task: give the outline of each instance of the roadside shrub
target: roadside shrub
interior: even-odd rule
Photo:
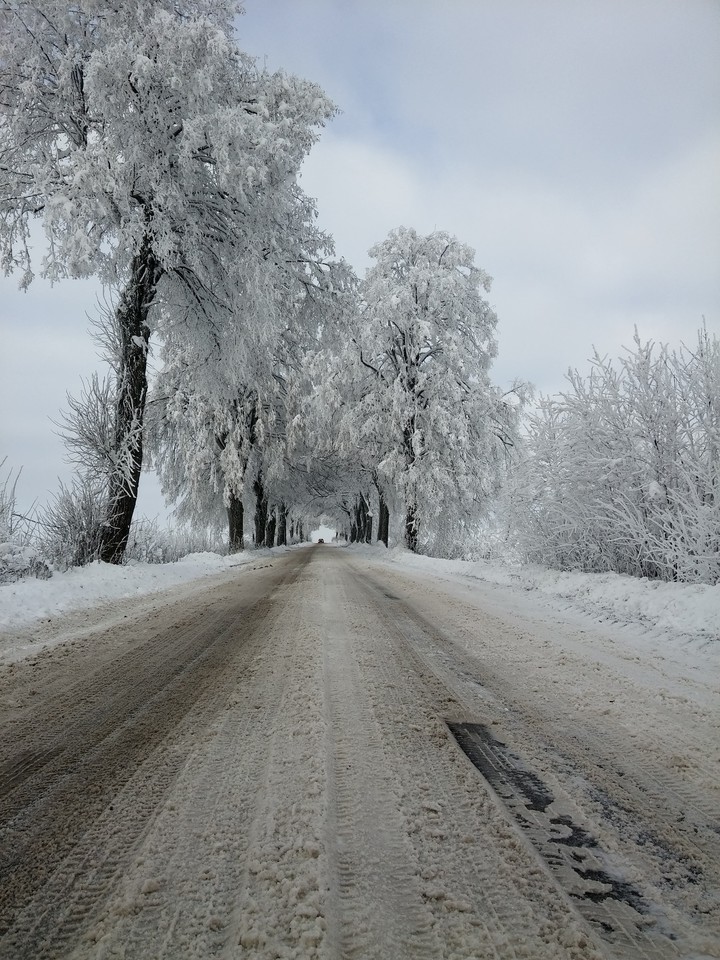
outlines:
[[[0,479],[0,583],[12,582],[25,577],[35,577],[46,578],[51,575],[49,568],[39,555],[34,542],[36,521],[31,512],[24,514],[18,513],[16,495],[17,484],[21,471],[8,470]],[[0,471],[4,470],[7,458],[0,461]]]
[[[641,577],[711,584],[720,583],[720,342],[703,328],[693,349],[685,347],[673,352],[665,345],[641,343],[636,331],[633,348],[617,364],[596,354],[588,377],[572,370],[568,375],[569,389],[556,397],[542,400],[535,414],[530,417],[525,457],[513,482],[517,538],[526,559],[564,570],[625,573]]]
[[[93,479],[83,476],[76,476],[70,487],[61,483],[59,492],[55,494],[41,517],[40,548],[42,555],[55,566],[62,570],[88,564],[98,558],[101,542],[101,529],[106,517],[106,496],[104,486]]]

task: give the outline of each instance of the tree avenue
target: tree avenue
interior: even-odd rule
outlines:
[[[71,400],[77,427],[64,423],[75,463],[84,459],[102,520],[82,550],[110,562],[121,562],[127,545],[147,441],[167,495],[185,519],[203,524],[225,515],[231,549],[243,548],[245,500],[255,495],[255,543],[268,545],[308,514],[335,516],[357,539],[371,540],[377,502],[377,534],[388,543],[391,507],[403,500],[405,542],[411,550],[430,547],[439,527],[463,525],[493,489],[503,445],[512,443],[514,417],[488,380],[497,317],[479,292],[490,284],[470,249],[443,232],[424,237],[401,227],[370,252],[377,262],[360,286],[345,263],[335,261],[332,240],[315,226],[316,209],[297,184],[301,163],[334,108],[315,84],[262,70],[235,45],[232,0],[158,0],[145,4],[121,0],[111,8],[95,0],[68,5],[62,0],[1,0],[0,249],[5,272],[20,270],[22,286],[32,282],[31,220],[41,221],[48,249],[39,269],[52,280],[96,274],[111,291],[112,387],[95,385],[84,402]],[[150,430],[145,422],[151,337],[158,339],[163,367],[154,387]]]
[[[318,86],[280,74],[268,74],[238,49],[233,38],[233,18],[238,6],[228,0],[153,0],[152,4],[123,0],[111,6],[91,0],[70,5],[62,0],[2,0],[0,7],[0,254],[5,271],[21,270],[23,286],[31,282],[30,220],[41,219],[49,248],[40,270],[50,279],[94,275],[119,290],[116,309],[121,355],[115,398],[114,466],[105,480],[106,512],[99,557],[115,563],[122,559],[134,510],[142,461],[149,339],[154,330],[207,353],[216,344],[218,328],[239,320],[232,307],[249,261],[281,255],[288,212],[295,202],[294,186],[300,164],[333,108]]]

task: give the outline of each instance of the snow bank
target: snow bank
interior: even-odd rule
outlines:
[[[144,596],[238,566],[256,562],[271,551],[254,551],[226,556],[206,552],[189,555],[174,563],[154,564],[134,562],[121,566],[97,562],[62,573],[56,573],[48,580],[28,579],[0,585],[0,629],[18,628],[34,621],[52,618],[111,601]]]
[[[670,583],[611,573],[602,574],[564,573],[537,566],[515,566],[486,561],[444,560],[416,555],[398,546],[387,552],[372,547],[373,557],[403,568],[429,574],[473,579],[532,592],[537,599],[554,608],[569,612],[582,612],[596,620],[617,626],[640,627],[656,636],[675,643],[701,645],[720,640],[720,586]]]

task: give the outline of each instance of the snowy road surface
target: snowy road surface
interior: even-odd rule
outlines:
[[[717,675],[684,675],[668,660],[642,665],[590,632],[493,609],[490,593],[389,569],[367,557],[326,546],[297,550],[221,576],[170,601],[160,596],[109,620],[89,611],[74,621],[74,638],[0,667],[0,958],[287,958],[577,958],[720,958],[720,740]]]

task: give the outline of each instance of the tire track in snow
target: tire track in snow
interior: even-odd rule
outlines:
[[[234,670],[223,674],[224,706],[196,746],[154,823],[134,853],[134,861],[91,932],[96,942],[76,950],[72,960],[96,960],[98,954],[157,960],[246,956],[259,960],[281,957],[326,958],[325,877],[323,842],[324,802],[324,724],[321,710],[322,659],[312,581],[301,568],[296,577],[281,582],[269,593],[267,606]]]
[[[657,936],[649,925],[651,921],[630,913],[623,902],[613,901],[599,904],[592,899],[584,901],[582,890],[593,891],[593,883],[579,884],[577,874],[561,865],[561,869],[554,871],[566,893],[579,899],[573,899],[573,910],[577,910],[591,925],[596,946],[618,960],[669,960],[678,956],[672,941],[664,936]],[[438,633],[413,611],[405,610],[397,616],[401,627],[401,641],[410,649],[410,655],[416,658],[420,671],[435,678],[446,691],[452,691],[453,685],[433,663],[432,658],[423,647],[432,648],[432,636]],[[515,802],[510,809],[539,851],[546,853],[549,839],[553,831],[550,816],[542,820],[528,808],[522,795],[515,795]],[[453,710],[452,696],[447,702],[446,716],[467,716],[472,709],[467,700],[457,699]],[[504,807],[508,801],[493,790]],[[553,859],[545,859],[545,863],[555,867]],[[567,810],[568,797],[565,804],[560,810]]]
[[[583,719],[574,720],[570,731],[566,719],[550,716],[517,697],[518,690],[504,679],[485,672],[483,679],[493,690],[500,691],[509,707],[502,709],[499,727],[516,752],[540,759],[530,761],[548,777],[556,796],[555,811],[587,826],[609,850],[617,850],[616,862],[625,863],[621,872],[631,883],[644,889],[649,902],[649,913],[643,918],[631,917],[620,904],[613,919],[607,906],[603,924],[625,930],[625,945],[618,945],[618,957],[632,957],[631,951],[653,959],[677,954],[674,946],[666,937],[653,935],[653,917],[668,936],[692,937],[694,933],[717,943],[720,939],[720,906],[716,879],[720,874],[720,841],[715,820],[708,818],[709,802],[679,776],[671,777],[659,763],[649,763],[645,753],[611,728],[593,728]],[[440,658],[432,655],[430,643],[425,648],[425,660],[456,691],[459,685],[453,674],[459,667],[478,676],[478,666],[450,641],[444,641],[452,653]],[[602,866],[585,854],[587,875],[602,874]],[[587,903],[585,911],[590,917],[603,914],[602,905]],[[537,834],[541,846],[548,833],[547,817]],[[633,927],[639,923],[648,927],[633,934]],[[419,634],[412,638],[417,647]],[[570,878],[571,888],[578,883]]]
[[[592,732],[583,722],[574,723],[570,734],[565,719],[533,711],[533,698],[509,679],[489,671],[486,664],[447,637],[447,622],[441,630],[412,606],[401,602],[396,613],[399,638],[422,672],[434,678],[441,688],[457,699],[459,712],[446,718],[496,725],[515,752],[539,758],[557,799],[556,811],[586,825],[612,849],[618,852],[633,883],[640,883],[663,927],[709,951],[718,944],[717,898],[695,908],[698,866],[711,886],[720,869],[715,833],[703,816],[704,805],[698,795],[657,770],[628,744],[605,730]],[[653,929],[652,915],[631,921],[624,904],[617,904],[613,918],[610,900],[606,902],[607,926],[616,930],[608,936],[618,942],[612,955],[623,958],[654,958],[678,956],[674,943]],[[536,834],[540,848],[549,831],[558,832],[549,819]],[[388,588],[372,574],[367,579],[376,594]],[[603,914],[603,907],[588,902],[587,916]],[[578,889],[577,878],[568,877],[567,889]],[[692,823],[693,805],[700,825]],[[681,810],[688,797],[696,802]],[[592,863],[588,862],[588,876],[592,875]],[[619,766],[624,772],[612,775]]]
[[[442,957],[553,960],[564,957],[600,958],[590,936],[543,866],[497,807],[491,795],[481,789],[474,771],[459,760],[457,748],[451,743],[443,717],[458,706],[451,692],[411,657],[398,623],[397,596],[389,606],[383,589],[355,575],[352,583],[353,607],[357,612],[354,634],[361,644],[367,687],[372,690],[391,761],[403,783],[402,808],[420,866],[423,898],[433,915],[434,931],[443,947]]]
[[[398,785],[366,689],[366,682],[356,661],[353,640],[337,612],[344,593],[337,571],[326,564],[325,639],[324,672],[328,729],[327,750],[329,825],[335,896],[331,934],[336,956],[345,960],[356,958],[430,958],[442,955],[419,885],[419,870],[399,807]]]
[[[136,673],[137,665],[132,657],[132,673],[123,673],[123,683],[131,683],[132,693],[125,705],[128,714],[116,713],[116,726],[110,717],[96,726],[93,708],[89,717],[81,702],[82,720],[71,727],[66,748],[51,762],[5,797],[0,807],[2,848],[7,851],[0,862],[3,892],[0,896],[0,918],[7,927],[15,911],[41,887],[49,902],[60,909],[67,922],[60,921],[53,910],[31,911],[32,917],[18,918],[16,931],[8,935],[11,956],[17,956],[15,943],[40,944],[46,936],[59,936],[65,929],[72,938],[78,921],[79,906],[72,901],[76,875],[83,875],[83,864],[92,871],[92,861],[81,852],[86,831],[133,776],[143,777],[142,765],[188,711],[226,660],[233,641],[233,628],[226,617],[217,616],[199,637],[200,650],[190,656],[180,647],[179,655],[186,654],[182,668],[177,661],[159,689],[151,658],[150,674]],[[143,796],[148,802],[127,810],[114,808],[107,824],[113,831],[126,813],[121,847],[131,845],[180,764],[177,757],[169,767],[161,753],[155,755],[153,766],[158,769],[144,781]],[[107,852],[103,870],[117,870],[115,847]],[[60,907],[63,902],[71,903],[76,917],[69,922],[69,907]]]
[[[252,821],[247,825],[248,839],[243,881],[238,887],[222,958],[245,956],[258,960],[274,960],[278,957],[317,960],[327,957],[326,857],[323,840],[325,808],[324,751],[324,726],[321,707],[322,665],[316,602],[317,583],[310,562],[298,579],[276,597],[278,616],[274,634],[276,652],[270,656],[274,671],[267,682],[276,687],[281,677],[283,691],[273,723],[265,732],[262,748],[266,756],[266,771]]]
[[[40,716],[39,725],[22,723],[23,711],[13,722],[23,751],[32,733],[36,731],[41,750],[66,738],[67,747],[18,785],[11,781],[0,804],[1,891],[0,898],[0,957],[9,959],[61,956],[86,931],[111,888],[126,869],[133,850],[185,762],[198,731],[209,725],[223,705],[217,687],[233,658],[243,657],[243,645],[273,603],[265,596],[269,587],[295,577],[308,558],[297,554],[272,573],[241,581],[237,599],[225,587],[217,611],[210,610],[208,602],[178,608],[186,618],[159,633],[152,630],[140,646],[102,666],[76,705],[58,696]],[[103,701],[101,690],[106,689],[112,710]]]
[[[535,714],[529,692],[478,684],[479,660],[446,641],[446,620],[455,614],[444,608],[441,633],[375,579],[366,580],[341,551],[322,547],[288,555],[270,572],[239,578],[234,598],[228,585],[122,630],[123,641],[109,636],[14,667],[15,687],[0,678],[0,712],[9,719],[10,740],[0,743],[0,759],[7,775],[0,843],[17,827],[40,870],[13,908],[14,922],[0,942],[1,960],[77,960],[275,959],[332,960],[369,957],[506,960],[589,960],[612,955],[603,944],[596,950],[582,922],[520,830],[447,733],[445,719],[485,722],[496,712],[514,749],[520,740],[553,788],[572,783],[582,746],[562,731],[561,718]],[[60,823],[53,824],[53,801],[58,801]]]
[[[95,940],[108,952],[121,951],[126,958],[152,956],[154,960],[171,960],[184,956],[219,957],[226,940],[237,893],[243,882],[248,844],[247,826],[253,820],[258,799],[262,796],[267,763],[265,731],[272,725],[283,689],[282,683],[263,684],[268,658],[268,617],[264,617],[235,664],[222,678],[223,712],[205,728],[199,741],[195,734],[189,757],[147,834],[133,852],[133,861],[92,927],[88,948],[76,950],[77,959],[95,957]],[[189,716],[188,726],[196,727],[195,716]],[[270,689],[276,697],[265,696]]]

